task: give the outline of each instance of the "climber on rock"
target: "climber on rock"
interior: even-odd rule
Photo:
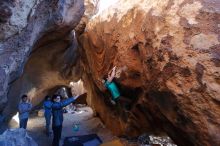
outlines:
[[[52,108],[52,127],[54,136],[53,138],[53,142],[52,146],[59,146],[59,141],[61,137],[62,130],[63,116],[63,107],[64,107],[70,104],[76,100],[80,95],[66,99],[62,101],[61,100],[61,95],[53,95],[52,100],[53,101]]]
[[[46,126],[46,135],[49,136],[50,136],[50,132],[51,134],[50,129],[51,118],[52,112],[52,103],[54,102],[51,101],[51,97],[47,95],[45,98],[43,105],[44,107],[44,114],[46,123],[45,128]]]
[[[125,110],[130,110],[130,106],[132,101],[129,99],[122,96],[121,95],[117,86],[113,80],[119,73],[120,72],[116,72],[116,66],[108,73],[108,77],[106,78],[104,77],[102,81],[102,82],[107,89],[111,92],[112,98],[110,100],[113,105],[115,105],[119,103],[119,101],[122,105],[123,103],[123,108],[125,108]]]
[[[29,100],[27,96],[28,95],[22,95],[20,104],[18,106],[19,116],[19,120],[20,128],[22,128],[26,129],[29,116],[29,112],[31,111],[32,107],[32,105]]]

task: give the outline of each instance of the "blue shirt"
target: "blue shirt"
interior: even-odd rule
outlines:
[[[70,97],[72,98],[69,98],[60,102],[53,102],[52,107],[52,115],[53,113],[52,125],[53,127],[57,126],[61,126],[63,122],[63,107],[67,106],[68,105],[74,101],[75,101],[75,97]]]
[[[32,105],[31,103],[27,102],[22,102],[18,105],[19,115],[19,119],[27,119],[29,116],[29,112],[31,111]]]
[[[45,116],[50,115],[51,115],[52,111],[52,106],[53,102],[49,100],[45,100],[47,101],[44,101],[43,106],[44,104],[44,114]]]
[[[118,88],[114,82],[112,82],[106,81],[105,83],[105,87],[111,92],[112,98],[113,100],[117,99],[120,95],[120,93],[118,89]]]

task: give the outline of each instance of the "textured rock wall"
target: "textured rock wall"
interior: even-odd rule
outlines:
[[[87,102],[94,108],[105,123],[112,131],[119,135],[124,133],[131,136],[139,135],[144,132],[165,132],[179,145],[196,145],[201,146],[208,145],[220,145],[220,110],[220,81],[219,77],[220,59],[219,43],[220,19],[220,4],[218,0],[129,0],[111,1],[115,4],[106,11],[97,11],[99,0],[88,0],[84,1],[78,0],[1,0],[0,5],[0,110],[6,118],[15,112],[20,95],[26,93],[31,97],[34,104],[38,104],[42,99],[44,95],[62,86],[68,85],[70,81],[77,80],[81,77],[88,92]],[[114,113],[114,107],[109,106],[109,100],[110,96],[99,80],[115,65],[125,69],[115,81],[119,87],[122,95],[132,99],[134,104],[128,119],[126,122],[122,116],[116,117]],[[78,48],[75,35],[72,31],[74,27],[80,44],[80,51]],[[84,2],[88,7],[84,14]]]
[[[21,1],[11,0],[4,0],[0,2],[0,6],[1,18],[0,17],[1,22],[0,26],[1,28],[1,32],[0,37],[1,41],[2,41],[16,34],[21,32],[23,28],[27,26],[28,21],[32,16],[35,12],[35,8],[36,8],[40,1],[41,0],[25,0]]]
[[[220,74],[220,39],[220,2],[217,0],[165,0],[161,1],[151,0],[120,0],[107,10],[99,13],[91,19],[87,25],[86,30],[80,37],[80,41],[82,46],[82,59],[86,73],[83,77],[84,81],[87,82],[90,99],[90,105],[91,103],[105,122],[115,133],[121,134],[125,131],[131,135],[136,135],[148,131],[164,130],[178,145],[196,145],[200,146],[207,145],[220,145],[220,84],[219,80]],[[106,105],[105,99],[108,98],[108,94],[99,80],[115,65],[119,67],[123,67],[127,68],[116,81],[123,95],[134,99],[134,105],[132,111],[133,115],[125,122],[120,118],[111,117],[111,108]]]
[[[1,21],[0,28],[1,28],[0,47],[0,110],[3,111],[3,115],[6,116],[16,111],[16,106],[19,101],[20,96],[25,93],[33,97],[33,102],[36,104],[40,102],[49,89],[58,86],[62,83],[66,85],[69,80],[69,76],[73,76],[76,71],[72,66],[77,65],[76,61],[78,56],[77,51],[77,45],[74,31],[72,35],[71,34],[72,30],[76,27],[84,13],[84,1],[72,0],[47,0],[43,1],[37,0],[18,0],[16,1],[2,1],[0,4],[0,10],[4,16]],[[23,68],[26,63],[25,69]]]

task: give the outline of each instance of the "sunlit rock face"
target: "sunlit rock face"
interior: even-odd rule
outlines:
[[[97,13],[98,14],[92,17],[86,27],[85,31],[80,37],[80,43],[82,46],[82,59],[86,73],[83,77],[91,98],[90,103],[104,120],[107,126],[111,128],[116,134],[121,134],[125,131],[131,135],[136,135],[148,131],[163,130],[179,145],[220,145],[220,62],[220,23],[220,1],[216,0],[165,0],[161,1],[153,0],[121,0],[115,2],[109,8]],[[106,106],[105,101],[108,92],[104,89],[103,85],[99,80],[114,66],[125,68],[116,82],[120,88],[123,95],[135,99],[132,111],[133,115],[125,123],[120,118],[112,118],[110,107]]]
[[[1,114],[6,117],[16,112],[18,103],[22,94],[27,94],[32,99],[32,103],[36,105],[41,102],[44,96],[54,88],[56,88],[61,85],[68,85],[70,81],[75,79],[78,80],[80,75],[79,63],[76,62],[79,55],[77,51],[77,43],[74,31],[72,30],[76,27],[84,13],[84,1],[72,0],[48,0],[44,1],[40,0],[18,0],[14,1],[10,0],[11,1],[2,1],[0,4],[0,11],[7,11],[7,15],[2,13],[0,14],[5,16],[3,17],[0,24],[1,33],[0,40],[0,106]],[[76,69],[72,67],[76,65]]]
[[[84,14],[81,19],[79,23],[74,29],[76,32],[76,34],[82,34],[80,33],[84,32],[86,25],[93,16],[98,12],[99,0],[84,0],[85,11]]]

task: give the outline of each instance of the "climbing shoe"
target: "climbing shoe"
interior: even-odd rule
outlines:
[[[114,100],[110,99],[110,101],[112,105],[116,105],[116,102]]]

